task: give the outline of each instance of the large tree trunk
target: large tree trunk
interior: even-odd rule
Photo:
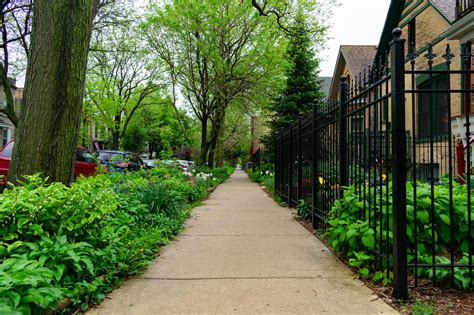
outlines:
[[[224,163],[224,142],[225,122],[225,112],[224,115],[220,124],[220,127],[218,133],[216,145],[216,166],[218,167],[222,167]]]
[[[201,142],[199,160],[199,164],[203,166],[206,165],[207,158],[209,147],[209,145],[207,141],[207,119],[203,119],[201,122]]]
[[[116,114],[114,118],[114,127],[111,132],[112,136],[112,148],[113,150],[117,150],[119,149],[120,135],[121,115],[120,112],[119,114]]]
[[[36,0],[34,6],[31,45],[28,62],[25,89],[25,103],[21,110],[21,115],[9,175],[10,180],[14,182],[21,180],[23,175],[28,175],[40,172],[51,181],[58,181],[67,184],[72,180],[76,146],[78,142],[78,138],[86,69],[92,22],[97,6],[96,0],[63,0],[59,1],[43,0]]]
[[[212,141],[210,147],[208,157],[208,161],[207,163],[208,167],[213,168],[214,168],[214,160],[216,148],[216,145],[217,141]]]

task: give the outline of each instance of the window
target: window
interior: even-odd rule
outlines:
[[[427,139],[433,136],[434,138],[447,136],[449,132],[448,128],[449,118],[449,93],[446,92],[440,93],[435,90],[448,90],[450,87],[447,75],[439,75],[429,80],[428,80],[418,86],[418,90],[432,90],[432,93],[419,93],[418,102],[418,137],[422,139]],[[431,133],[431,128],[433,129]]]
[[[8,129],[4,127],[0,127],[0,150],[5,146],[8,141]]]
[[[83,149],[77,149],[76,152],[76,161],[92,163],[94,162],[94,158],[92,154],[89,152]]]
[[[411,52],[413,48],[413,51],[416,51],[416,19],[414,18],[409,22],[408,27],[408,51]]]
[[[14,142],[10,142],[3,150],[0,155],[4,157],[11,157],[13,148]]]
[[[418,164],[417,169],[417,175],[418,179],[432,183],[436,183],[440,181],[440,173],[439,164],[435,163],[436,164]]]

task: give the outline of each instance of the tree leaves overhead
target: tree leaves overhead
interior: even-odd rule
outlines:
[[[238,0],[225,1],[215,0],[170,0],[161,5],[156,2],[151,6],[152,10],[143,26],[143,31],[152,51],[165,66],[174,94],[181,93],[190,109],[201,124],[201,161],[213,164],[212,152],[218,144],[219,135],[224,127],[226,112],[230,106],[237,106],[248,113],[262,106],[261,101],[273,97],[282,86],[284,61],[283,57],[286,40],[278,29],[275,22],[258,16],[251,5]]]
[[[138,36],[136,19],[139,17],[133,13],[131,7],[121,7],[121,14],[108,14],[117,17],[111,25],[105,24],[100,28],[94,34],[89,64],[88,79],[86,87],[86,103],[94,108],[93,113],[99,117],[104,129],[110,130],[113,148],[118,149],[120,145],[120,140],[124,138],[131,119],[140,108],[157,102],[152,96],[156,97],[160,87],[158,80],[159,69],[152,64],[151,59],[143,41]]]

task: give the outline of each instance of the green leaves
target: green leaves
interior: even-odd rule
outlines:
[[[448,182],[433,187],[428,183],[417,182],[416,187],[416,203],[414,193],[414,183],[407,183],[407,217],[408,257],[409,263],[413,263],[416,259],[419,263],[432,264],[433,260],[432,252],[434,243],[435,256],[436,264],[442,265],[451,264],[451,253],[455,256],[454,264],[468,264],[469,238],[467,197],[468,193],[466,185],[453,183],[453,202],[449,201],[450,192]],[[326,234],[335,250],[345,253],[349,259],[350,265],[359,269],[360,275],[365,277],[370,276],[375,281],[387,282],[391,280],[377,271],[371,276],[374,259],[372,255],[373,251],[390,252],[392,248],[393,230],[393,215],[390,210],[387,215],[385,207],[373,206],[373,200],[374,188],[370,188],[358,195],[353,187],[349,187],[345,191],[343,198],[335,201],[329,215],[329,227]],[[462,288],[469,288],[469,281],[468,268],[455,268],[455,285]],[[436,276],[438,280],[450,279],[450,268],[436,267]],[[417,271],[418,277],[433,277],[433,269],[418,267]],[[385,187],[381,187],[384,205],[388,204],[391,209],[392,197],[390,191],[388,201],[385,195]],[[385,232],[388,226],[388,240]],[[455,239],[450,239],[452,233]],[[366,211],[370,206],[371,212]],[[363,252],[367,256],[360,256]],[[377,218],[375,223],[373,217]],[[460,254],[464,255],[461,259]],[[434,194],[434,200],[431,199]]]
[[[180,230],[189,213],[189,204],[207,196],[208,191],[230,176],[233,170],[228,168],[209,170],[216,179],[203,182],[201,186],[191,184],[179,169],[158,168],[147,173],[111,174],[79,179],[70,188],[59,184],[48,185],[37,176],[29,177],[23,186],[18,186],[0,195],[0,215],[5,225],[0,231],[0,313],[15,314],[38,314],[45,310],[55,310],[58,302],[64,301],[65,296],[86,311],[89,302],[100,302],[111,287],[116,285],[127,275],[139,272],[155,256],[158,246],[168,243]]]

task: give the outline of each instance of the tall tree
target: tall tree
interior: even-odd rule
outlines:
[[[102,32],[95,38],[92,48],[86,88],[87,98],[91,100],[95,110],[110,132],[112,141],[112,148],[116,150],[120,148],[120,141],[125,137],[130,121],[140,108],[153,103],[150,96],[159,90],[160,86],[157,82],[158,67],[150,63],[147,52],[142,42],[139,40],[133,23],[127,22]]]
[[[321,83],[317,78],[317,74],[319,65],[319,61],[315,56],[312,35],[303,14],[299,14],[296,19],[291,28],[295,33],[289,37],[289,44],[287,50],[287,58],[289,62],[289,66],[286,71],[286,87],[283,92],[271,106],[272,118],[269,124],[273,134],[286,127],[293,122],[300,116],[310,112],[314,104],[323,97],[323,93],[320,91]]]
[[[184,148],[189,148],[186,136],[192,136],[196,128],[193,128],[193,121],[183,110],[179,110],[179,120],[175,115],[170,98],[162,99],[156,100],[156,105],[144,107],[138,110],[138,114],[133,117],[130,123],[129,130],[123,140],[123,149],[139,152],[148,145],[148,152],[151,159],[153,155],[163,159],[168,159],[172,157],[175,151]],[[180,123],[182,123],[186,130],[180,129]]]
[[[245,4],[237,0],[226,1],[208,0],[170,0],[164,6],[156,5],[154,12],[150,16],[144,28],[149,43],[158,56],[165,64],[172,83],[176,82],[201,125],[201,142],[200,161],[212,166],[214,162],[227,111],[231,104],[258,94],[270,95],[281,82],[282,56],[285,42],[272,21],[268,19],[263,19],[254,13],[250,3]]]
[[[93,20],[99,5],[99,0],[62,1],[36,0],[33,7],[33,22],[24,96],[25,100],[22,108],[9,175],[9,179],[14,182],[21,180],[23,175],[41,172],[51,180],[68,184],[72,180],[75,149],[77,145],[84,87],[88,51]]]
[[[6,104],[5,108],[0,109],[1,113],[5,114],[14,126],[18,126],[19,121],[15,110],[14,97],[12,93],[10,75],[14,76],[24,71],[25,65],[27,58],[29,47],[29,37],[31,30],[31,26],[32,0],[16,1],[5,0],[0,3],[0,31],[1,35],[0,44],[0,82],[3,87],[5,95]],[[15,68],[13,72],[11,68]]]

